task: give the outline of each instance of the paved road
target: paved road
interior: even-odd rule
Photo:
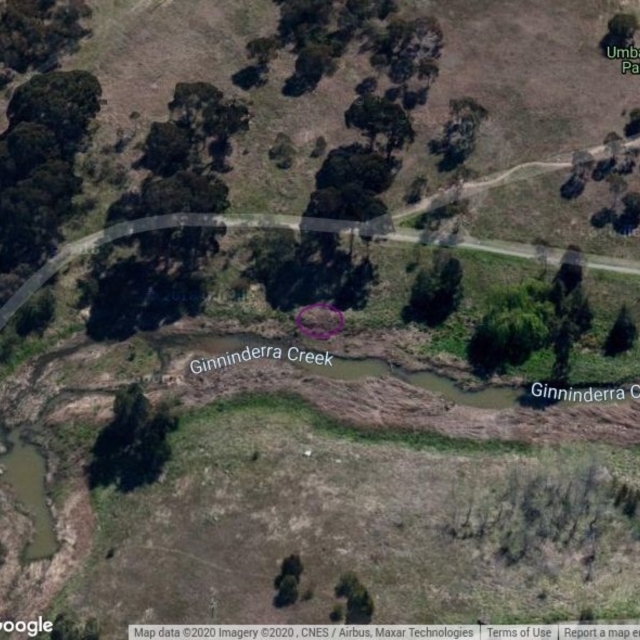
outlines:
[[[142,232],[184,226],[242,228],[274,228],[298,230],[299,220],[290,216],[266,216],[262,215],[228,216],[218,216],[211,214],[187,213],[144,218],[116,225],[61,247],[57,255],[32,276],[0,310],[0,331],[12,316],[45,282],[77,256],[93,252],[101,246],[119,238]],[[536,246],[524,244],[451,237],[430,238],[420,231],[407,229],[376,237],[376,240],[452,246],[508,256],[533,259],[540,255]],[[640,262],[587,254],[586,261],[590,268],[631,275],[640,276]],[[305,225],[310,230],[348,235],[350,232],[342,221],[332,221],[318,218],[305,220]],[[550,249],[546,251],[547,263],[558,264],[562,261],[563,251]]]
[[[212,214],[181,213],[169,215],[145,218],[119,224],[62,246],[56,256],[50,260],[26,282],[0,310],[0,331],[16,311],[48,280],[77,256],[95,251],[99,247],[122,237],[147,231],[172,228],[183,226],[242,228],[278,228],[298,231],[300,219],[290,216],[271,216],[262,214],[230,216],[217,216]],[[394,223],[463,197],[469,197],[491,188],[570,167],[572,154],[565,154],[554,161],[525,163],[482,180],[459,185],[447,191],[433,195],[414,206],[406,208],[391,215]],[[480,240],[466,236],[433,237],[419,231],[406,229],[375,237],[379,240],[448,246],[528,259],[541,259],[541,249],[529,244],[498,241]],[[640,276],[640,262],[588,254],[585,258],[589,268],[636,276]],[[305,226],[310,230],[333,233],[350,234],[345,222],[305,218]],[[546,261],[551,264],[560,264],[564,251],[554,249],[548,249],[543,251]],[[601,145],[588,150],[596,159],[606,153],[606,147]],[[626,148],[640,148],[640,137],[625,143]]]

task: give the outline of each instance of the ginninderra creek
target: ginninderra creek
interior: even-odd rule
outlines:
[[[47,468],[45,459],[36,446],[25,441],[21,436],[22,429],[10,431],[4,443],[8,451],[0,456],[1,481],[10,484],[20,509],[27,513],[33,523],[33,536],[24,550],[23,560],[31,561],[50,557],[58,550],[58,543],[55,531],[55,524],[47,502],[46,481]]]
[[[30,441],[29,432],[37,432],[38,426],[12,429],[5,438],[8,451],[0,455],[0,482],[9,484],[22,510],[31,516],[34,527],[34,535],[27,545],[23,556],[25,560],[36,560],[52,556],[58,548],[54,520],[48,505],[46,480],[47,466],[43,453]],[[315,375],[348,381],[389,376],[396,377],[408,383],[435,393],[454,403],[476,408],[501,410],[517,406],[524,394],[523,388],[490,386],[477,391],[465,391],[454,380],[430,371],[409,371],[378,358],[347,358],[334,356],[332,367],[321,367],[296,361],[295,366]],[[238,334],[225,336],[172,334],[154,333],[140,334],[159,355],[163,370],[168,366],[171,350],[187,350],[210,358],[246,348],[266,345],[285,349],[295,343],[283,340],[267,339],[251,334]],[[54,359],[73,354],[87,347],[88,341],[76,346],[45,354],[36,359],[34,366],[35,380]],[[331,345],[316,340],[312,349],[323,353]]]

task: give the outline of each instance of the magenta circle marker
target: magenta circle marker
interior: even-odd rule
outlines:
[[[334,306],[327,303],[316,303],[302,309],[298,314],[295,320],[298,329],[306,336],[314,339],[323,340],[327,340],[341,332],[344,327],[345,321],[342,312]],[[339,321],[339,326],[328,332],[316,332],[304,326],[302,319],[304,314],[309,311],[316,308],[320,308],[331,312],[338,315]]]

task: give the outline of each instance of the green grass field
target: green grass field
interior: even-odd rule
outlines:
[[[483,616],[496,623],[572,620],[589,607],[597,617],[632,618],[640,615],[635,594],[640,586],[635,519],[622,516],[612,504],[613,478],[640,487],[637,450],[595,446],[525,449],[489,443],[477,445],[443,439],[382,436],[375,439],[359,437],[292,397],[256,397],[216,403],[182,416],[179,430],[170,436],[173,455],[159,483],[123,495],[106,487],[93,491],[93,504],[98,520],[91,560],[58,597],[54,610],[74,609],[82,617],[97,616],[105,625],[105,638],[116,638],[123,624],[166,622],[211,623],[211,601],[216,603],[215,623],[325,623],[335,600],[332,590],[341,572],[355,570],[375,600],[374,623],[470,623]],[[522,537],[523,523],[516,515],[481,536],[469,534],[484,515],[494,518],[503,500],[522,500],[510,488],[516,478],[521,487],[534,486],[542,476],[553,491],[590,483],[584,497],[571,502],[579,533],[572,535],[558,524],[561,543],[541,532],[525,540],[529,553],[512,565],[497,553],[506,536]],[[273,608],[273,582],[282,556],[300,552],[305,569],[300,590],[311,590],[312,598],[283,609]],[[596,558],[588,582],[581,558],[591,552],[581,500],[590,503],[599,522]],[[84,430],[76,442],[85,452],[91,443]],[[560,503],[549,504],[546,513],[563,513]],[[451,537],[452,526],[468,535]],[[470,526],[464,523],[465,512],[473,513]]]

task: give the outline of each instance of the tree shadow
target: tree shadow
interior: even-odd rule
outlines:
[[[268,80],[266,67],[261,65],[250,65],[235,73],[231,78],[234,85],[246,91],[266,85]]]
[[[177,427],[177,421],[168,418],[166,414],[160,412],[152,417],[144,416],[145,422],[136,428],[129,424],[122,424],[116,418],[101,431],[92,449],[93,458],[86,468],[90,488],[113,485],[121,492],[126,493],[142,486],[154,483],[159,478],[166,463],[171,458],[171,448],[166,439],[167,434]]]
[[[568,200],[576,199],[585,191],[585,181],[573,173],[561,187],[560,192],[562,198]]]
[[[202,281],[185,272],[172,277],[164,273],[159,273],[151,263],[141,262],[132,257],[108,268],[105,274],[99,278],[95,284],[95,290],[91,298],[91,309],[86,328],[88,334],[93,340],[101,341],[113,339],[118,340],[125,340],[139,331],[153,331],[165,324],[174,323],[184,315],[195,316],[201,312],[206,298],[206,291]]]
[[[311,79],[299,74],[295,73],[285,80],[282,90],[282,94],[287,97],[299,97],[314,90],[318,85],[321,78],[315,79]]]
[[[354,308],[361,309],[366,306],[372,285],[378,281],[377,269],[367,257],[356,262],[348,252],[337,249],[335,242],[335,234],[307,232],[300,243],[296,243],[292,255],[280,255],[273,253],[260,258],[254,252],[254,264],[245,271],[244,275],[263,284],[267,301],[272,308],[283,311],[290,311],[298,307],[321,301],[331,301],[340,309]]]

